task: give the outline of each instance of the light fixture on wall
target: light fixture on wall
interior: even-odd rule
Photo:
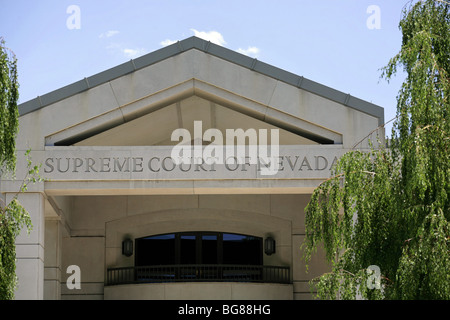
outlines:
[[[130,238],[126,239],[122,242],[122,254],[126,256],[126,257],[130,257],[133,253],[133,242]]]
[[[275,240],[271,237],[267,237],[264,242],[265,249],[265,254],[267,255],[271,255],[275,253],[276,251],[276,245]]]

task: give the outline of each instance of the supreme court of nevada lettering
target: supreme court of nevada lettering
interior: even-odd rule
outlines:
[[[384,111],[381,107],[196,37],[191,37],[56,90],[19,105],[20,127],[17,139],[18,160],[16,177],[21,178],[27,170],[25,152],[29,148],[33,163],[41,164],[40,174],[45,180],[32,185],[18,198],[30,213],[33,225],[32,233],[23,232],[16,241],[18,286],[15,299],[244,299],[311,299],[309,280],[329,270],[320,251],[312,259],[307,273],[300,248],[305,236],[304,210],[314,189],[330,176],[333,165],[346,152],[353,148],[364,149],[369,146],[364,138],[384,123]],[[3,177],[0,183],[1,198],[7,203],[15,196],[22,181]]]

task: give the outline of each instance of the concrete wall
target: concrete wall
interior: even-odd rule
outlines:
[[[111,286],[105,288],[105,300],[200,300],[292,300],[293,296],[293,290],[292,285],[282,284],[246,283],[233,283],[213,282],[211,283],[172,283],[150,284],[126,285]]]

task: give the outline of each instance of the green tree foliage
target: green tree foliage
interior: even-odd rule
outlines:
[[[388,62],[381,75],[389,81],[402,66],[407,75],[397,97],[397,115],[393,127],[390,148],[373,147],[367,152],[355,150],[344,155],[334,168],[331,178],[321,184],[315,191],[306,209],[306,237],[303,247],[307,262],[319,245],[323,245],[327,259],[331,265],[331,271],[312,281],[320,299],[353,299],[358,296],[368,299],[450,299],[450,101],[450,5],[447,1],[427,0],[410,2],[405,6],[400,24],[403,38],[400,52]],[[370,285],[375,278],[370,265],[379,266],[381,283],[380,289]]]
[[[0,37],[0,167],[5,170],[14,171],[16,162],[15,147],[15,141],[18,131],[18,111],[17,104],[19,93],[18,94],[17,67],[17,60],[11,51],[6,48],[4,40]]]
[[[16,272],[16,262],[15,241],[21,230],[25,226],[29,232],[32,227],[31,219],[28,213],[18,200],[19,193],[26,191],[28,184],[40,180],[39,173],[39,166],[33,166],[29,156],[30,151],[26,151],[27,163],[27,175],[23,181],[20,189],[10,202],[7,204],[0,194],[0,300],[13,299],[17,281]],[[0,38],[0,178],[5,176],[5,174],[10,173],[14,174],[16,163],[16,158],[15,141],[18,131],[18,119],[19,115],[17,106],[18,96],[17,67],[17,63],[15,58],[11,51],[6,48],[4,40]]]

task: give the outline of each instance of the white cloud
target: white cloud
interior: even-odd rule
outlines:
[[[243,54],[249,56],[256,58],[257,58],[260,52],[260,49],[256,47],[252,46],[250,46],[246,49],[244,49],[240,48],[236,51]]]
[[[115,30],[110,30],[108,31],[103,33],[99,35],[99,38],[109,38],[119,33],[119,31]]]
[[[115,54],[119,54],[129,59],[133,59],[143,55],[149,52],[144,48],[131,48],[128,46],[121,43],[111,42],[106,48],[110,53]]]
[[[190,29],[194,34],[195,36],[211,42],[221,46],[224,46],[226,43],[222,34],[216,31],[199,31],[195,29]],[[238,52],[252,57],[257,58],[260,52],[260,49],[254,46],[250,46],[246,49],[244,49],[240,48],[236,50]],[[169,40],[165,40],[164,43],[167,41],[171,41]],[[163,42],[161,42],[161,45],[163,45]],[[167,44],[172,44],[168,42],[167,42]]]
[[[178,41],[174,40],[167,39],[160,42],[161,47],[162,46],[167,46],[175,43]]]
[[[226,43],[223,37],[219,32],[215,31],[209,31],[207,32],[203,31],[199,31],[195,29],[191,29],[189,30],[193,31],[195,36],[211,42],[221,46],[224,46]]]
[[[123,50],[122,48],[122,53],[128,58],[133,59],[137,57],[141,56],[147,53],[147,51],[143,48],[134,48],[136,49],[128,48],[124,48]]]

